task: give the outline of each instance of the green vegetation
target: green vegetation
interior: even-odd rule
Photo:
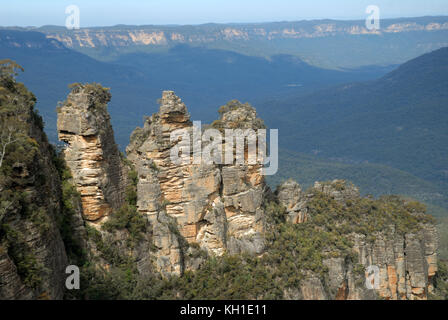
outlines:
[[[43,124],[42,119],[34,109],[35,99],[34,95],[26,89],[24,85],[16,82],[17,71],[23,71],[22,67],[10,60],[0,60],[0,244],[3,252],[8,254],[17,268],[17,272],[27,286],[34,289],[39,289],[45,269],[39,261],[33,248],[29,243],[29,234],[38,233],[45,235],[50,229],[50,218],[48,214],[45,199],[37,199],[33,190],[38,190],[44,193],[49,191],[50,187],[42,169],[44,165],[41,146],[32,135],[34,128],[41,128]],[[28,187],[32,185],[32,189]]]
[[[218,109],[218,113],[222,116],[225,113],[236,110],[241,109],[248,109],[250,112],[253,108],[249,103],[245,103],[243,104],[237,100],[232,100],[227,103],[227,104],[222,106]]]
[[[130,236],[129,246],[136,244],[147,229],[147,222],[136,210],[138,174],[130,168],[129,175],[130,185],[126,191],[126,204],[111,215],[109,221],[102,226],[107,236],[87,225],[87,237],[99,252],[101,261],[98,265],[87,260],[86,254],[74,236],[74,219],[79,203],[79,195],[71,182],[71,178],[61,159],[56,156],[54,160],[62,183],[62,214],[56,218],[71,261],[81,265],[84,288],[74,297],[96,299],[164,299],[168,298],[199,299],[214,297],[225,299],[281,299],[285,289],[297,288],[309,273],[325,278],[328,271],[323,262],[326,258],[342,257],[355,263],[357,259],[352,249],[353,244],[350,235],[354,232],[365,235],[368,241],[374,241],[379,234],[386,234],[391,226],[401,234],[418,231],[421,223],[431,222],[431,218],[422,213],[427,209],[419,203],[392,196],[382,197],[376,200],[372,198],[351,199],[345,203],[336,202],[324,194],[316,192],[309,207],[312,220],[300,225],[292,225],[284,222],[284,208],[272,200],[265,203],[272,225],[267,234],[267,253],[258,259],[246,255],[208,258],[197,272],[186,272],[183,276],[163,279],[155,273],[140,275],[136,269],[136,260],[122,253],[117,242],[110,235],[118,231],[126,231]],[[50,229],[49,217],[43,209],[43,204],[32,197],[26,187],[32,185],[37,189],[47,189],[47,177],[42,173],[40,143],[29,134],[34,128],[43,128],[43,120],[33,108],[35,97],[13,79],[20,67],[10,61],[2,61],[0,65],[0,122],[2,138],[0,172],[0,253],[7,253],[15,263],[24,282],[31,287],[38,288],[45,270],[38,262],[35,253],[27,245],[25,237],[30,230],[38,230],[43,234]],[[446,205],[446,192],[434,184],[402,171],[385,166],[362,163],[347,165],[339,163],[329,167],[331,172],[321,172],[320,164],[309,158],[305,160],[314,167],[301,170],[298,174],[308,175],[306,181],[313,182],[311,172],[337,176],[338,170],[351,172],[376,194],[388,193],[390,172],[399,178],[394,184],[403,188],[401,193],[414,196],[441,206]],[[96,93],[100,90],[100,98],[93,104],[99,108],[104,107],[110,97],[109,91],[98,85],[89,86],[75,83],[73,90],[86,89]],[[441,297],[446,292],[447,272],[442,263],[435,283]],[[426,156],[433,163],[445,158],[443,149],[432,158],[428,155],[433,148],[423,150],[424,158],[420,158],[424,172]],[[443,197],[437,202],[424,197],[438,193]],[[363,119],[352,119],[356,130],[363,126]],[[355,273],[361,278],[363,271],[362,266],[355,264]],[[13,222],[19,218],[27,228],[20,228]],[[297,172],[297,159],[290,159],[295,162],[289,169]],[[439,124],[432,129],[440,133],[445,127]],[[233,102],[219,112],[234,108]],[[311,146],[315,141],[304,138]],[[395,155],[407,150],[397,149]],[[373,132],[378,128],[364,127]],[[428,140],[432,134],[423,134]],[[330,130],[326,137],[336,132]],[[329,139],[329,145],[336,141]],[[418,109],[422,105],[412,105]],[[340,141],[348,141],[345,136]],[[422,140],[417,142],[427,146]],[[439,103],[438,98],[431,102]],[[178,229],[170,226],[173,232]],[[403,164],[409,167],[411,162]],[[376,177],[372,172],[380,173]]]
[[[33,251],[26,242],[24,238],[24,231],[21,230],[9,224],[4,224],[0,226],[0,238],[3,247],[7,249],[7,253],[14,263],[18,273],[26,286],[35,289],[39,289],[42,281],[42,275],[45,270],[43,266],[37,261]]]
[[[121,230],[126,229],[129,233],[130,237],[129,246],[142,238],[144,233],[147,229],[148,223],[147,219],[138,212],[136,207],[137,203],[137,194],[138,174],[130,162],[124,160],[124,162],[128,167],[128,177],[129,183],[126,189],[126,203],[118,210],[111,214],[108,221],[106,221],[102,227],[104,231],[112,232],[115,230]]]
[[[255,111],[254,107],[247,102],[243,104],[237,100],[231,100],[224,105],[219,108],[218,112],[221,118],[212,122],[211,127],[222,131],[230,126],[234,129],[238,128],[245,129],[244,122],[248,119],[238,119],[239,122],[235,122],[231,123],[228,122],[224,125],[223,118],[224,114],[233,111],[237,110],[241,110],[243,115],[247,113],[251,113]],[[253,129],[265,129],[266,127],[263,120],[257,117],[253,122]]]
[[[439,249],[438,254],[439,258],[443,260],[448,261],[448,218],[439,218],[438,221],[437,225],[437,229],[439,234]]]
[[[209,123],[216,119],[216,107],[236,97],[253,102],[267,97],[288,95],[299,89],[287,85],[299,83],[307,90],[332,84],[370,79],[383,74],[382,68],[368,72],[327,70],[316,68],[286,57],[273,57],[269,60],[237,54],[229,51],[185,47],[175,48],[166,52],[149,54],[139,53],[121,57],[113,63],[103,63],[73,50],[58,50],[54,41],[49,41],[42,33],[0,30],[0,33],[5,34],[23,45],[19,47],[9,46],[7,42],[0,44],[0,49],[4,57],[12,57],[23,65],[28,71],[19,77],[39,98],[38,106],[46,122],[46,130],[51,142],[57,142],[56,118],[55,107],[68,93],[67,84],[75,82],[98,82],[111,89],[113,97],[108,107],[110,111],[117,142],[123,151],[128,144],[130,135],[137,126],[141,126],[144,115],[150,115],[158,110],[156,100],[160,97],[162,88],[173,88],[187,105],[193,119]],[[39,47],[27,48],[26,43],[37,43]],[[102,57],[108,53],[102,52]]]
[[[120,209],[113,212],[102,226],[100,231],[87,224],[85,226],[87,242],[93,245],[98,254],[88,256],[80,247],[78,243],[70,246],[76,249],[74,257],[81,269],[81,281],[83,285],[80,291],[66,293],[66,299],[137,299],[138,290],[136,286],[152,277],[156,277],[149,269],[145,276],[140,275],[137,269],[135,260],[130,253],[148,231],[148,222],[136,209],[138,175],[131,163],[122,156],[122,160],[128,169],[128,178],[129,184],[126,190],[126,202]],[[69,212],[68,218],[73,213],[71,205],[77,201],[79,196],[71,184],[70,177],[66,176],[68,180],[64,179],[63,184],[67,191],[64,195],[64,202],[69,202],[64,206]],[[121,247],[115,237],[117,231],[126,231],[126,238],[127,250]],[[72,239],[64,237],[64,242],[72,243]],[[161,281],[160,275],[157,281]],[[67,174],[64,169],[63,174]]]
[[[448,266],[446,262],[447,261],[439,261],[438,264],[438,271],[435,277],[434,278],[434,288],[435,288],[434,292],[429,298],[429,299],[436,300],[448,300]]]
[[[57,225],[63,241],[67,255],[71,263],[78,265],[83,265],[87,260],[87,253],[82,244],[81,234],[76,231],[76,223],[75,216],[80,213],[81,203],[81,196],[74,185],[70,171],[66,165],[64,158],[63,153],[52,149],[53,155],[53,162],[58,172],[61,183],[62,191],[60,202],[61,204],[61,213],[56,218]]]
[[[88,94],[91,101],[95,108],[106,108],[108,103],[111,99],[110,89],[104,87],[100,84],[96,83],[84,83],[86,84],[78,83],[74,83],[69,86],[73,93],[77,93],[83,91]]]
[[[140,240],[146,230],[147,225],[147,221],[141,214],[137,212],[136,207],[132,205],[126,204],[118,210],[112,213],[108,221],[104,223],[102,227],[105,231],[109,231],[126,229],[129,233],[131,239],[136,241]]]

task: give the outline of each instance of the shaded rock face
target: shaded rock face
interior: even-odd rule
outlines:
[[[307,204],[306,197],[298,183],[292,180],[288,180],[281,185],[276,191],[276,195],[279,201],[286,209],[287,215],[286,219],[288,222],[296,224],[305,222],[309,219],[306,204]]]
[[[5,250],[0,249],[0,277],[1,275],[0,298],[4,300],[33,299],[35,297],[31,289],[26,287],[22,280],[18,275],[17,268],[14,263],[8,255]]]
[[[61,213],[61,184],[56,167],[52,161],[53,155],[50,151],[50,147],[45,134],[42,129],[33,122],[32,107],[22,117],[22,121],[27,124],[27,138],[34,142],[39,151],[34,156],[31,162],[16,162],[14,167],[22,169],[14,172],[7,178],[15,181],[14,190],[6,188],[0,181],[0,193],[19,192],[26,195],[21,204],[14,200],[2,213],[0,221],[3,227],[7,226],[12,232],[12,237],[0,238],[0,300],[43,299],[62,299],[65,291],[65,270],[69,263],[63,241],[59,231],[58,220]],[[40,279],[36,285],[31,284],[30,272],[34,272],[34,278]],[[23,210],[28,210],[33,205],[31,215],[23,214]],[[33,218],[32,214],[39,212],[38,218]],[[27,257],[27,261],[22,261]],[[20,266],[24,262],[25,266]]]
[[[109,91],[97,85],[76,85],[62,106],[58,108],[58,119],[57,123],[59,139],[67,143],[67,147],[64,152],[66,162],[72,173],[77,189],[81,195],[82,201],[83,216],[86,221],[99,222],[103,218],[108,216],[112,210],[117,209],[123,204],[124,198],[126,170],[122,164],[119,152],[115,142],[112,128],[110,122],[110,117],[107,111],[107,104],[110,99]]]
[[[290,179],[278,187],[275,193],[279,201],[286,209],[287,214],[286,219],[289,222],[295,224],[306,222],[310,219],[307,206],[308,201],[314,196],[313,193],[307,193],[303,191],[298,183]],[[343,180],[335,180],[329,183],[319,182],[315,182],[313,189],[316,191],[324,193],[337,201],[344,201],[361,197],[360,196],[359,191],[354,185],[348,184]]]
[[[193,160],[193,147],[187,156],[191,161],[180,164],[176,164],[171,161],[170,154],[171,150],[178,142],[170,142],[170,134],[177,129],[185,129],[193,137],[193,126],[185,104],[171,91],[165,91],[160,102],[159,112],[147,118],[143,128],[137,128],[132,135],[130,144],[127,149],[128,158],[134,165],[138,172],[139,180],[137,188],[138,198],[137,205],[139,212],[148,215],[150,221],[157,221],[157,214],[163,209],[173,219],[182,236],[190,243],[196,243],[210,253],[218,256],[228,252],[232,253],[247,252],[258,254],[262,252],[264,247],[263,230],[263,211],[262,207],[263,195],[266,189],[260,166],[244,164],[238,165],[232,164],[226,165],[210,164],[205,161],[195,164]],[[222,128],[232,128],[237,127],[253,128],[259,121],[253,108],[241,105],[223,112],[220,122]],[[162,246],[163,250],[178,247],[174,242]]]
[[[0,277],[1,281],[0,292],[0,299],[10,299],[14,300],[21,299],[46,299],[59,300],[63,298],[65,289],[65,268],[69,265],[64,245],[54,220],[50,224],[49,229],[44,232],[40,229],[28,221],[19,220],[15,223],[9,225],[25,236],[24,240],[35,257],[35,267],[40,266],[41,270],[38,275],[41,279],[39,288],[29,288],[19,275],[17,267],[12,258],[5,252],[1,253],[2,249],[0,247]]]
[[[275,193],[279,201],[286,209],[287,217],[286,215],[286,220],[291,223],[296,224],[308,221],[310,218],[307,206],[309,200],[314,196],[313,193],[307,193],[303,191],[298,183],[290,179],[278,187]],[[360,198],[359,190],[354,186],[350,184],[349,185],[343,180],[335,180],[330,183],[319,182],[315,182],[313,189],[316,191],[324,193],[337,201],[345,201],[351,199]]]
[[[182,249],[181,240],[178,234],[172,229],[175,225],[175,221],[163,211],[157,215],[157,220],[153,222],[153,233],[154,245],[158,251],[155,253],[156,259],[155,264],[156,268],[163,276],[176,275],[181,275],[184,271],[185,264],[184,263],[184,253]]]
[[[326,259],[322,262],[328,269],[328,277],[325,281],[321,278],[310,276],[303,283],[298,294],[301,298],[308,299],[368,300],[380,298],[394,300],[415,300],[426,299],[434,290],[432,280],[437,271],[437,252],[438,240],[436,228],[433,224],[421,224],[419,233],[411,232],[402,235],[396,231],[394,225],[386,226],[382,232],[376,234],[373,243],[367,240],[365,235],[355,233],[350,235],[354,251],[357,255],[357,261],[353,262],[343,257]],[[289,180],[282,184],[276,191],[279,202],[286,207],[286,219],[293,223],[302,223],[314,218],[309,214],[308,203],[313,197],[315,192],[321,192],[342,203],[360,197],[358,189],[342,180],[336,180],[324,183],[316,182],[310,192],[302,192],[300,186],[296,182]],[[368,274],[362,275],[354,271],[357,264],[362,266],[366,269],[370,266],[376,266],[379,270],[379,281],[377,289],[368,289],[365,284]]]

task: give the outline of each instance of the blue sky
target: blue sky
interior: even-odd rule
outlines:
[[[448,15],[448,0],[279,0],[146,0],[142,1],[132,0],[121,1],[113,0],[42,0],[38,1],[24,0],[2,0],[0,7],[0,26],[38,26],[51,24],[56,25],[64,25],[66,17],[65,10],[66,6],[74,4],[80,8],[81,27],[96,26],[106,26],[120,24],[198,24],[212,22],[220,23],[231,22],[260,22],[326,18],[341,19],[356,19],[366,17],[365,8],[369,5],[377,5],[381,10],[381,18],[421,16],[426,15]]]

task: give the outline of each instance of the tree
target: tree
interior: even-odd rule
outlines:
[[[1,79],[6,78],[15,78],[18,74],[18,70],[22,71],[23,72],[24,71],[23,67],[19,65],[15,62],[9,59],[2,59],[4,60],[0,60],[0,77]]]
[[[23,124],[20,120],[20,115],[24,113],[27,108],[25,102],[16,91],[16,84],[15,79],[18,70],[22,71],[24,70],[20,65],[9,59],[0,60],[0,142],[0,169],[2,166],[8,147],[22,138],[21,132],[23,128]]]
[[[8,117],[2,116],[0,118],[0,168],[2,167],[3,163],[7,150],[8,146],[18,141],[20,139],[17,135],[17,126],[13,125],[15,121],[8,121]]]

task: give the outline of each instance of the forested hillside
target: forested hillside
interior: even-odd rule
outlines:
[[[377,174],[373,174],[369,168],[383,166],[382,175],[391,177],[392,168],[400,170],[402,178],[394,179],[408,195],[420,194],[417,198],[447,208],[446,188],[448,184],[448,161],[447,126],[448,122],[446,108],[448,104],[448,48],[443,48],[410,61],[378,80],[362,83],[346,84],[305,96],[301,95],[283,100],[272,100],[260,106],[261,113],[267,120],[269,126],[283,129],[279,143],[286,149],[317,156],[317,159],[336,161],[352,167],[362,168],[362,174],[356,174],[352,171],[347,175],[355,177],[354,182],[365,185],[369,182],[376,187],[366,187],[365,192],[382,192]],[[417,192],[410,190],[419,185],[421,190]],[[393,184],[387,184],[386,192],[393,188]],[[291,160],[288,170],[293,171]],[[300,171],[302,166],[298,165],[295,170]],[[394,172],[393,177],[399,177],[398,172]],[[321,173],[316,172],[314,179]],[[404,180],[405,173],[410,174]]]

